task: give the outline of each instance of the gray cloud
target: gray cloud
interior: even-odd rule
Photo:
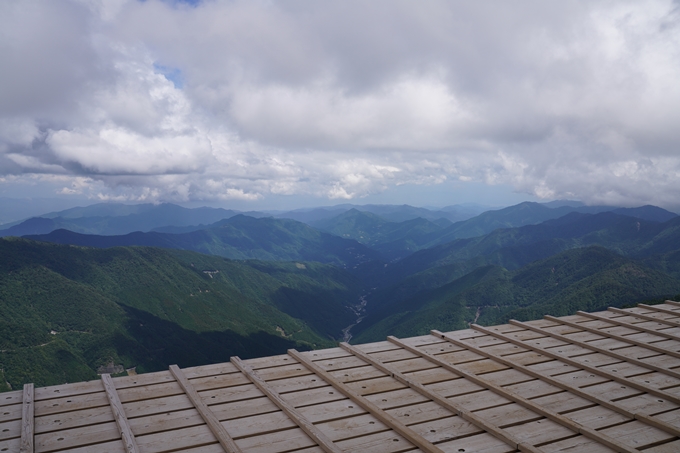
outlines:
[[[680,185],[680,15],[674,2],[447,2],[441,1],[311,2],[204,1],[195,6],[172,2],[123,0],[4,1],[0,6],[0,163],[1,185],[35,178],[63,185],[61,191],[106,199],[172,200],[254,200],[273,195],[298,195],[350,200],[405,184],[435,184],[455,180],[511,185],[517,191],[545,198],[575,198],[594,203],[679,205]]]

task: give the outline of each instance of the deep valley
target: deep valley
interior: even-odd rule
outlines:
[[[0,242],[0,389],[18,388],[25,382],[47,385],[96,378],[98,371],[142,373],[162,369],[175,363],[183,367],[225,361],[235,354],[245,358],[282,353],[289,348],[310,349],[331,347],[338,341],[364,342],[382,340],[386,335],[408,336],[467,327],[468,323],[497,324],[511,318],[528,321],[547,314],[560,315],[680,295],[680,217],[652,205],[628,210],[615,207],[526,203],[478,213],[453,209],[438,211],[402,206],[349,206],[273,215],[208,209],[192,210],[172,205],[94,205],[30,219],[4,228]]]

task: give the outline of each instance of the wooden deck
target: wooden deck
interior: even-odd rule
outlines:
[[[167,452],[213,453],[354,452],[366,453],[419,451],[463,453],[546,452],[680,452],[680,303],[666,304],[600,312],[488,327],[473,325],[471,329],[404,339],[390,337],[383,342],[306,352],[291,351],[285,355],[182,369],[172,365],[168,371],[115,378],[103,375],[101,380],[41,388],[28,384],[23,390],[0,394],[0,452],[156,453]]]

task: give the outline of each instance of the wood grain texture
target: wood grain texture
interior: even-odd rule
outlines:
[[[107,396],[109,400],[118,429],[120,433],[124,448],[127,453],[139,453],[139,449],[131,429],[126,415],[114,384],[109,374],[102,374],[101,379]]]
[[[215,415],[205,403],[193,386],[185,376],[181,370],[177,365],[171,365],[169,369],[171,373],[175,378],[198,412],[212,433],[227,453],[242,453],[241,449],[238,447],[224,426],[220,422]]]
[[[372,365],[415,390],[422,395],[473,424],[516,449],[532,453],[539,453],[543,450],[521,441],[511,434],[492,423],[488,422],[471,411],[467,410],[461,405],[453,402],[428,389],[422,384],[409,378],[392,367],[352,346],[344,342],[339,345],[344,349],[356,355],[368,363]]]
[[[608,447],[620,452],[631,453],[637,452],[637,450],[619,442],[615,439],[586,426],[580,424],[564,416],[557,412],[542,406],[522,396],[515,392],[497,385],[484,378],[464,370],[460,367],[446,362],[429,353],[421,351],[400,341],[395,337],[389,336],[388,340],[413,352],[418,353],[432,361],[492,391],[500,396],[516,403],[530,410],[547,418],[552,421],[572,430],[576,433],[582,434]]]
[[[473,328],[500,339],[527,347],[548,356],[565,363],[603,377],[607,379],[612,380],[650,394],[663,398],[676,404],[680,404],[680,397],[663,390],[657,389],[639,382],[622,376],[616,373],[608,371],[602,368],[588,364],[578,360],[572,359],[564,352],[559,352],[566,350],[566,347],[558,349],[553,347],[549,349],[545,347],[516,340],[510,336],[493,331],[477,325],[473,324]],[[559,343],[553,346],[560,345]]]
[[[22,410],[21,434],[20,453],[34,453],[34,447],[34,385],[31,383],[24,385],[23,391]]]
[[[609,307],[608,310],[615,313],[636,317],[642,319],[659,323],[674,327],[680,327],[680,322],[676,322],[674,321],[656,317],[641,313],[634,312],[630,312],[614,307]]]
[[[632,323],[620,320],[619,318],[613,318],[591,313],[579,311],[575,314],[588,318],[605,322],[630,329],[651,334],[660,337],[672,340],[676,340],[680,341],[680,338],[676,335],[665,332],[662,330],[657,330],[649,328]]]
[[[378,419],[383,423],[398,433],[414,445],[427,452],[434,453],[443,453],[442,450],[416,433],[391,415],[382,410],[377,406],[366,399],[345,384],[337,380],[329,373],[295,350],[288,350],[289,354],[303,364],[309,369],[330,384],[348,398],[360,406]]]
[[[335,445],[332,441],[290,404],[287,402],[275,391],[247,364],[246,364],[237,357],[232,357],[231,362],[243,373],[277,406],[289,417],[327,453],[342,453],[341,449]]]

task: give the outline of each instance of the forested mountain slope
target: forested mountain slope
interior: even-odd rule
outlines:
[[[516,269],[533,261],[545,258],[566,250],[593,245],[599,245],[625,255],[641,257],[680,249],[680,216],[662,223],[607,212],[596,214],[571,213],[558,219],[550,220],[537,225],[529,225],[517,228],[498,229],[486,235],[453,241],[416,252],[395,263],[391,263],[386,267],[379,266],[371,270],[373,280],[386,287],[421,272],[429,272],[439,267],[448,266],[455,272],[465,272],[477,267],[488,264],[500,265],[509,269]]]
[[[678,217],[676,214],[655,206],[644,206],[636,208],[619,208],[604,206],[561,206],[553,208],[538,203],[527,202],[497,210],[490,210],[467,220],[455,223],[438,231],[398,239],[393,242],[383,242],[376,249],[385,254],[394,251],[400,250],[412,252],[445,244],[460,238],[472,238],[486,235],[498,229],[505,229],[540,224],[547,221],[560,218],[571,213],[588,214],[595,214],[607,212],[635,218],[639,220],[654,222],[665,222]]]
[[[362,290],[361,282],[337,267],[314,263],[235,262],[223,258],[188,252],[143,247],[99,249],[50,244],[20,239],[0,239],[0,303],[0,369],[4,370],[0,382],[8,382],[14,387],[29,381],[41,385],[94,378],[96,368],[110,363],[143,371],[162,369],[173,363],[188,365],[226,361],[234,354],[249,357],[282,353],[289,347],[308,348],[329,346],[341,335],[340,330],[353,321],[354,315],[349,306],[356,303]]]
[[[525,320],[539,318],[546,314],[561,316],[580,310],[593,311],[651,298],[680,294],[680,280],[635,260],[627,258],[601,247],[592,246],[570,250],[530,264],[514,271],[491,265],[479,267],[457,279],[435,289],[423,291],[393,304],[384,304],[373,311],[354,329],[356,342],[375,341],[383,338],[387,335],[406,336],[425,334],[431,329],[448,330],[465,328],[468,322],[490,325],[506,322],[510,318]]]

